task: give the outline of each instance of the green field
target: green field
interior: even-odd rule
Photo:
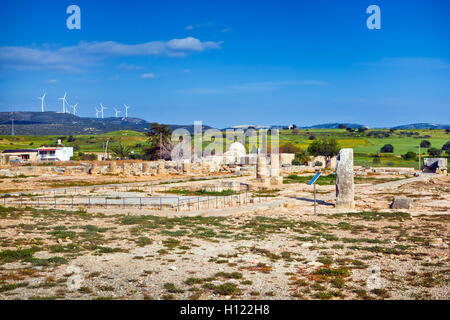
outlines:
[[[450,134],[443,130],[398,130],[391,132],[387,129],[372,129],[363,133],[357,132],[349,132],[344,129],[317,129],[311,130],[301,129],[293,131],[284,129],[280,133],[280,146],[290,143],[304,151],[312,141],[312,136],[317,139],[324,138],[335,138],[341,147],[353,148],[355,153],[355,165],[384,166],[395,166],[418,167],[418,160],[403,160],[400,156],[411,150],[417,154],[419,150],[419,145],[422,140],[428,140],[432,147],[440,149],[446,142],[450,141]],[[144,133],[129,131],[117,131],[99,135],[77,135],[73,136],[74,141],[68,142],[69,136],[0,136],[0,150],[22,148],[36,148],[43,145],[54,145],[59,138],[63,138],[63,145],[75,147],[75,152],[102,152],[103,145],[109,138],[111,148],[120,144],[129,145],[136,154],[140,154],[148,146],[147,139]],[[392,144],[395,152],[387,154],[381,154],[380,163],[373,163],[374,157],[384,144]],[[421,148],[422,156],[427,156],[427,149]],[[211,142],[203,142],[204,147]],[[447,156],[444,152],[441,156]],[[268,139],[270,145],[270,135]],[[246,146],[248,147],[248,140]]]
[[[110,142],[110,147],[115,147],[121,143],[128,146],[133,147],[134,152],[139,152],[146,147],[147,139],[144,133],[132,131],[117,131],[99,135],[73,135],[74,142],[67,142],[70,136],[66,135],[58,136],[54,135],[50,136],[10,136],[0,135],[0,150],[8,149],[27,148],[37,148],[43,145],[48,146],[54,144],[56,144],[58,139],[62,138],[62,145],[75,148],[75,152],[78,151],[86,153],[93,152],[102,152],[104,145],[109,138]],[[135,147],[140,144],[142,147]]]

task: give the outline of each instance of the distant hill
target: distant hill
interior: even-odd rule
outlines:
[[[320,124],[311,126],[301,127],[303,129],[338,129],[340,125],[344,125],[348,128],[357,129],[361,127],[365,127],[365,126],[360,124],[344,123],[327,123],[325,124]]]
[[[416,123],[414,124],[410,124],[393,127],[391,128],[394,129],[439,129],[450,129],[450,124],[444,125],[440,124],[422,123]]]
[[[150,126],[150,122],[139,118],[115,118],[115,117],[100,119],[79,117],[72,114],[66,114],[54,112],[0,112],[0,135],[11,135],[11,123],[14,118],[14,133],[17,135],[69,135],[92,134],[101,134],[113,131],[124,130],[131,130],[141,132],[149,131]],[[193,125],[178,125],[168,124],[173,129],[184,128],[193,133]],[[204,129],[209,129],[209,126],[204,126]]]

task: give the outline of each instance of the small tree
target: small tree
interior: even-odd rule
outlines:
[[[450,141],[447,142],[443,145],[441,149],[447,153],[449,156],[450,154]]]
[[[431,156],[435,157],[439,157],[441,154],[442,150],[441,150],[433,147],[428,149],[428,154]]]
[[[280,153],[296,153],[301,152],[301,149],[297,147],[291,143],[286,143],[280,147]]]
[[[428,140],[422,140],[420,143],[420,147],[423,148],[428,148],[432,145],[431,144]]]
[[[394,147],[390,144],[385,144],[384,146],[380,148],[380,152],[385,153],[393,153],[394,151]]]
[[[306,164],[310,161],[310,157],[307,155],[305,151],[301,151],[297,153],[296,152],[295,159],[297,159],[300,163],[301,164]]]
[[[337,142],[335,138],[325,139],[326,138],[318,140],[313,140],[313,142],[309,145],[308,149],[308,153],[311,155],[316,156],[324,156],[326,160],[326,167],[329,167],[331,158],[335,156],[339,153],[340,147]]]
[[[368,128],[364,126],[363,127],[359,127],[358,130],[358,132],[363,133],[368,130]]]
[[[171,139],[172,129],[167,125],[161,125],[157,123],[151,123],[151,127],[149,131],[145,133],[148,138],[148,140],[150,147],[145,150],[145,159],[150,160],[165,159],[167,160],[171,158],[171,153],[173,146]]]
[[[347,128],[346,125],[342,124],[339,124],[338,128],[341,129],[346,129]]]
[[[405,154],[401,157],[405,160],[415,160],[417,156],[415,152],[410,151]]]
[[[111,148],[111,150],[114,156],[121,158],[119,159],[124,159],[129,157],[131,153],[131,148],[122,144],[119,144],[118,146]]]

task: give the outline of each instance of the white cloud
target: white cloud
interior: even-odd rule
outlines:
[[[223,33],[230,32],[231,30],[231,28],[224,28],[220,31]]]
[[[202,28],[212,27],[216,24],[210,22],[206,22],[206,23],[195,24],[186,26],[186,27],[183,29],[187,31],[195,29]]]
[[[141,75],[141,78],[144,79],[151,79],[155,78],[155,74],[153,73],[145,73]]]
[[[145,43],[132,45],[118,43],[113,41],[97,42],[81,42],[77,45],[64,47],[57,49],[50,49],[47,47],[24,47],[0,46],[0,66],[4,68],[27,69],[37,70],[46,69],[56,69],[68,71],[79,71],[102,61],[107,58],[116,57],[153,56],[183,57],[191,53],[196,53],[211,49],[220,49],[222,42],[217,42],[209,41],[203,42],[198,39],[191,37],[187,37],[182,39],[173,39],[165,42],[161,41],[153,41]]]
[[[59,80],[55,79],[51,79],[46,82],[50,84],[59,83]]]

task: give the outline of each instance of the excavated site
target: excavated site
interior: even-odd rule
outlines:
[[[344,152],[338,160],[337,169],[324,169],[316,182],[316,211],[313,186],[306,183],[317,173],[314,168],[288,167],[278,166],[275,171],[262,160],[253,165],[239,166],[213,166],[202,164],[178,164],[163,161],[149,162],[85,163],[52,167],[5,167],[0,169],[0,299],[347,299],[450,299],[449,219],[450,207],[450,177],[446,174],[424,173],[405,168],[367,168],[338,165],[346,161]]]

